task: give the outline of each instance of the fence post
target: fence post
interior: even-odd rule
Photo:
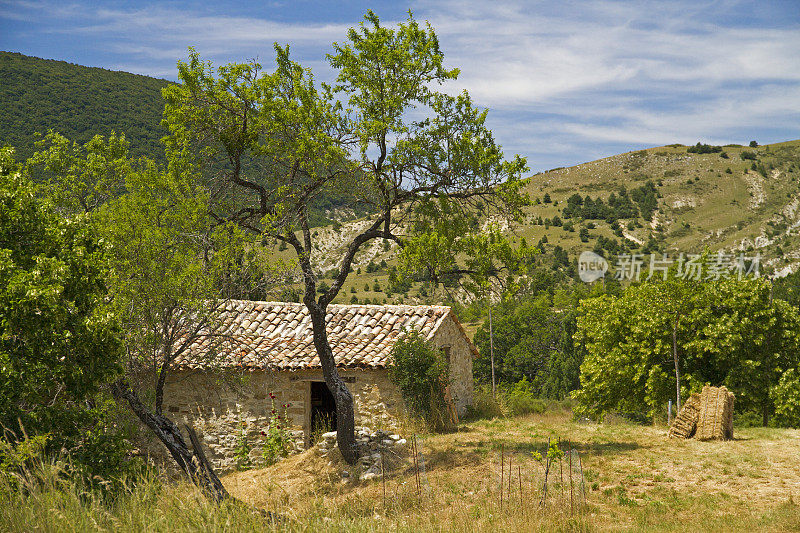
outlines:
[[[672,414],[672,401],[670,398],[668,401],[668,427],[671,426]]]

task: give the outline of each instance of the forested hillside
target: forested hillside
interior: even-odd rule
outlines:
[[[159,145],[159,140],[165,133],[160,126],[163,104],[160,89],[171,83],[166,80],[98,68],[80,66],[61,61],[42,59],[11,52],[0,52],[0,145],[15,146],[17,159],[24,160],[35,151],[35,133],[45,133],[52,129],[72,140],[86,142],[95,134],[107,135],[112,131],[124,133],[130,144],[131,155],[163,158],[163,150]]]
[[[130,145],[129,154],[134,157],[144,156],[159,161],[164,161],[164,149],[159,140],[167,133],[161,126],[164,103],[160,90],[172,82],[166,80],[100,68],[82,66],[60,61],[37,58],[11,52],[0,52],[0,146],[13,146],[17,161],[24,161],[36,151],[37,133],[46,134],[50,129],[73,141],[84,143],[97,134],[107,136],[113,131],[124,134]],[[363,215],[363,208],[353,206],[348,191],[327,191],[316,199],[310,211],[310,225],[317,226],[354,218]],[[247,172],[259,172],[247,163]]]

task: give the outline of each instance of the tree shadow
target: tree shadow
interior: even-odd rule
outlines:
[[[610,455],[629,452],[643,447],[638,443],[631,441],[617,441],[597,443],[591,443],[562,440],[559,447],[563,451],[574,449],[580,454],[593,456]],[[544,456],[548,448],[548,441],[543,439],[530,442],[509,442],[504,443],[504,448],[507,453],[523,453],[528,454],[534,452],[538,452]],[[550,443],[555,442],[560,442],[556,439],[551,439]],[[496,451],[500,450],[499,444],[496,444]]]

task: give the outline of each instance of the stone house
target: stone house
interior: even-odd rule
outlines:
[[[192,345],[188,353],[178,361],[165,386],[165,410],[176,422],[189,421],[201,434],[212,462],[224,472],[234,465],[234,449],[243,432],[259,433],[268,425],[274,403],[279,407],[288,404],[285,412],[300,446],[309,446],[312,431],[335,429],[335,405],[324,380],[312,338],[312,325],[305,306],[301,303],[267,302],[234,300],[227,303],[220,317],[224,339],[214,346],[207,336]],[[478,352],[449,307],[394,305],[332,305],[328,307],[327,326],[329,339],[340,373],[354,396],[356,425],[393,430],[403,406],[398,388],[388,379],[387,365],[393,346],[409,330],[414,329],[443,350],[450,363],[450,395],[457,412],[463,415],[473,398],[472,363]]]

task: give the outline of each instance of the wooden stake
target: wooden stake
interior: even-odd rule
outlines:
[[[501,444],[501,459],[500,464],[501,468],[500,487],[500,507],[502,510],[503,502],[504,480],[505,461],[504,463],[504,446],[505,445]]]
[[[418,462],[418,450],[416,438],[415,434],[412,439],[414,458],[415,476],[417,491],[418,498],[420,497],[420,493],[421,489]]]
[[[381,459],[381,472],[382,476],[383,494],[383,503],[384,513],[386,510],[386,485],[385,474],[384,457],[383,448],[380,449]]]
[[[579,465],[580,469],[581,481],[581,491],[583,498],[583,503],[585,506],[586,500],[586,493],[585,488],[584,477],[582,467],[582,462],[580,454],[578,454]]]
[[[543,497],[541,505],[546,507],[546,503],[548,488],[548,480],[550,464],[550,459],[549,455],[547,455],[545,471],[545,475],[543,491]],[[550,442],[550,438],[548,438],[548,445],[547,447],[549,452]]]
[[[509,464],[508,485],[508,502],[509,506],[511,505],[511,501],[512,481],[512,457],[510,454],[509,459]]]
[[[570,488],[570,495],[571,515],[575,514],[574,513],[573,494],[573,489],[572,466],[572,455],[570,449],[569,454],[569,466]]]
[[[520,506],[523,510],[524,512],[523,491],[522,478],[521,471],[521,467],[522,466],[518,465],[518,474],[519,486]]]

